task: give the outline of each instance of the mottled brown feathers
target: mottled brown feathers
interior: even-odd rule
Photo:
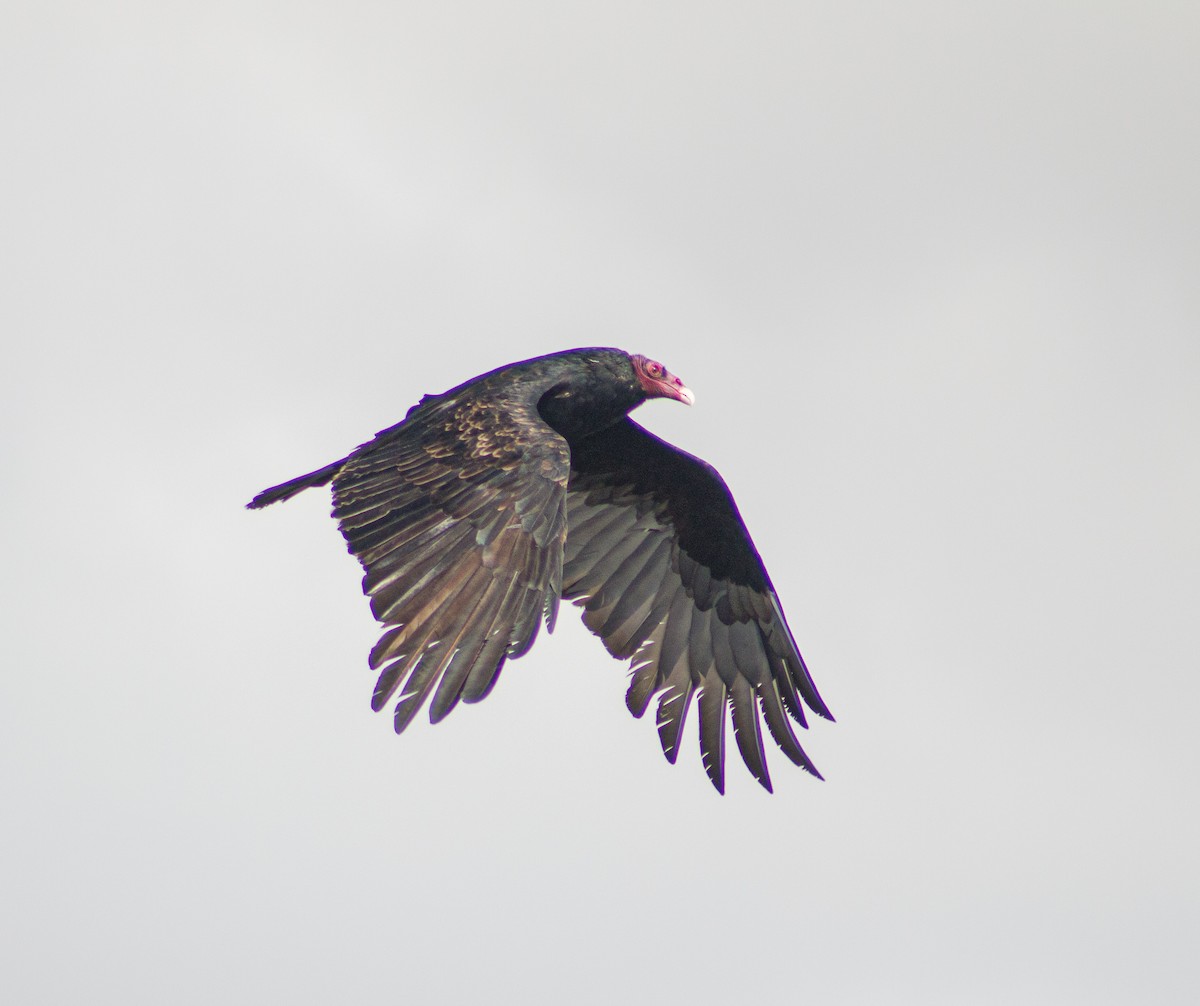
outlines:
[[[560,596],[582,606],[584,621],[615,657],[632,660],[627,706],[639,718],[657,696],[657,728],[665,756],[674,763],[689,710],[697,705],[702,762],[716,789],[724,791],[725,724],[730,717],[741,758],[764,788],[771,789],[760,722],[791,761],[820,776],[796,739],[790,721],[806,726],[803,705],[831,720],[789,631],[777,597],[725,484],[711,467],[654,437],[625,416],[650,394],[691,402],[691,392],[661,365],[614,350],[593,349],[554,354],[490,372],[440,395],[427,396],[400,422],[340,461],[260,494],[248,505],[257,508],[332,481],[335,515],[350,550],[364,567],[363,589],[385,630],[369,656],[379,675],[371,705],[377,710],[394,700],[394,728],[402,732],[424,706],[437,723],[460,701],[475,702],[489,694],[505,662],[528,651],[544,618],[552,629]]]
[[[334,480],[334,512],[350,549],[365,567],[364,586],[376,618],[389,627],[371,653],[371,666],[381,670],[372,703],[379,710],[403,686],[395,712],[396,730],[403,730],[431,695],[430,719],[441,720],[459,700],[476,701],[490,690],[505,658],[521,655],[533,643],[543,613],[558,601],[562,549],[566,535],[564,491],[569,472],[569,451],[563,439],[543,425],[530,403],[468,400],[441,405],[438,415],[415,427],[411,436],[392,435],[374,448],[352,454]]]

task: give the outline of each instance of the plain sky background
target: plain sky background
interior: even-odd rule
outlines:
[[[1200,898],[1197,709],[1200,704],[1200,4],[1182,3],[266,3],[9,3],[0,19],[3,515],[3,672],[0,676],[0,993],[11,1003],[1192,1003],[1200,982]],[[388,716],[371,714],[367,653],[377,633],[322,491],[256,514],[241,508],[256,491],[341,457],[420,398],[505,362],[582,345],[614,345],[661,359],[697,392],[695,409],[656,401],[636,418],[719,468],[733,489],[837,725],[818,722],[803,740],[828,781],[819,783],[770,750],[776,795],[765,795],[731,752],[724,799],[703,775],[693,723],[678,765],[664,762],[651,720],[634,721],[622,705],[627,676],[571,613],[477,705],[395,738]]]

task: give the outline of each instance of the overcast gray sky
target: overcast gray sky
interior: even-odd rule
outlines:
[[[0,18],[4,521],[0,804],[5,809],[0,986],[11,1003],[461,1002],[1184,1003],[1200,984],[1200,812],[1197,808],[1200,570],[1200,7],[1193,3],[207,3],[15,3]],[[655,401],[637,419],[717,467],[731,484],[837,724],[817,723],[804,740],[828,781],[817,783],[772,751],[776,795],[767,797],[731,755],[726,798],[711,791],[691,733],[676,767],[663,760],[653,726],[624,710],[625,672],[572,616],[506,672],[488,701],[397,737],[369,706],[374,625],[322,492],[255,514],[241,508],[255,491],[341,457],[419,399],[503,362],[598,343],[658,357],[697,392],[695,409]]]

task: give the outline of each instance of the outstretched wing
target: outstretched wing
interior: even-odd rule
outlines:
[[[821,717],[833,718],[816,689],[788,627],[774,589],[723,480],[710,465],[667,444],[627,418],[613,426],[573,443],[567,499],[568,534],[563,573],[563,596],[584,607],[583,621],[618,659],[632,658],[632,679],[626,702],[634,716],[643,716],[653,696],[659,695],[657,726],[664,753],[674,763],[687,711],[698,694],[701,757],[717,791],[723,792],[726,707],[731,711],[737,745],[752,775],[771,791],[760,729],[759,708],[773,738],[793,762],[821,777],[796,739],[788,717],[807,727],[801,700]]]
[[[333,477],[334,512],[349,548],[365,569],[363,585],[376,618],[388,627],[370,654],[370,667],[381,670],[371,706],[378,711],[401,689],[395,709],[395,729],[402,732],[431,695],[430,721],[440,721],[459,701],[478,702],[492,689],[505,659],[522,656],[534,642],[543,615],[552,626],[561,587],[561,568],[566,530],[565,493],[570,465],[567,443],[541,420],[532,404],[507,400],[452,397],[429,403],[352,454]]]

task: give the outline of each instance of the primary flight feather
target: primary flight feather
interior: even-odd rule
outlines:
[[[395,699],[394,726],[400,733],[427,703],[431,722],[439,722],[460,701],[477,702],[490,693],[506,660],[528,652],[543,619],[552,630],[560,597],[583,607],[583,621],[615,658],[632,660],[629,710],[640,718],[658,695],[657,726],[664,753],[674,763],[688,710],[696,699],[702,760],[713,786],[724,793],[725,726],[731,714],[736,744],[751,774],[770,791],[760,722],[792,762],[821,777],[797,741],[790,720],[807,727],[803,706],[832,721],[793,639],[772,584],[723,480],[711,466],[653,436],[627,417],[632,408],[655,396],[692,404],[692,393],[659,363],[618,349],[570,350],[506,366],[420,401],[403,420],[335,463],[262,492],[247,505],[256,509],[332,482],[335,515],[350,550],[364,567],[363,589],[385,630],[370,654],[370,666],[380,672],[371,704],[376,711]]]

